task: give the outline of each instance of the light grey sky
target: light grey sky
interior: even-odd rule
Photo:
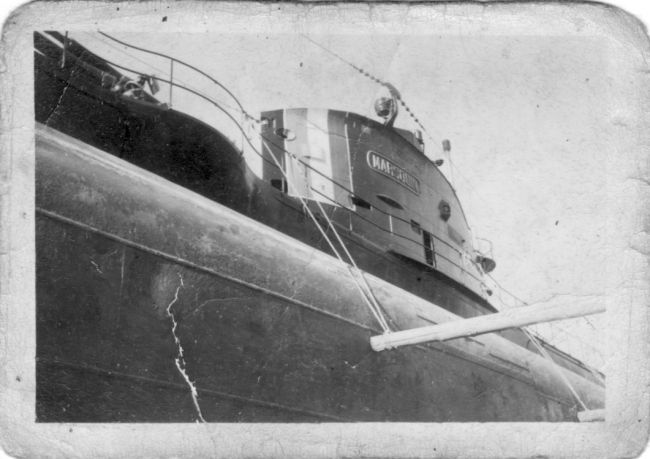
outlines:
[[[549,304],[600,301],[605,293],[607,270],[601,269],[615,254],[605,243],[607,183],[610,118],[608,56],[607,42],[599,38],[560,36],[455,36],[435,35],[310,35],[317,41],[381,79],[395,85],[434,140],[425,135],[427,153],[432,159],[445,158],[444,170],[456,187],[475,237],[491,240],[497,265],[494,276],[501,285],[529,303],[545,302]],[[298,107],[320,107],[351,111],[374,118],[373,101],[386,90],[297,34],[138,34],[121,32],[113,35],[136,45],[169,54],[201,68],[227,86],[253,115],[267,109]],[[561,348],[598,367],[602,367],[602,318],[594,316],[536,329]],[[124,48],[95,33],[77,32],[70,35],[103,57],[167,78],[170,64],[165,60]],[[174,89],[174,108],[193,114],[235,137],[237,132],[214,108]],[[176,66],[174,77],[224,102],[230,101],[221,90]],[[440,147],[442,139],[451,139],[453,169]],[[403,110],[395,123],[398,127],[417,128]],[[159,98],[167,100],[168,89],[163,85]],[[507,307],[517,303],[503,295]],[[497,297],[494,305],[502,307]]]

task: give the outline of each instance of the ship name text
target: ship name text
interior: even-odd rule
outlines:
[[[370,150],[367,153],[367,162],[371,169],[384,175],[392,179],[414,193],[419,195],[420,191],[420,184],[418,179],[403,169],[374,151]]]

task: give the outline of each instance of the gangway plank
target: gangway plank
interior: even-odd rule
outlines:
[[[558,305],[550,306],[543,304],[534,305],[510,309],[492,314],[446,322],[440,324],[382,334],[371,337],[371,345],[374,351],[378,351],[433,341],[444,341],[462,337],[473,336],[508,329],[590,315],[605,312],[605,306],[600,304],[572,305]]]

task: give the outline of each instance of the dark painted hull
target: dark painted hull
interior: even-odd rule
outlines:
[[[344,270],[336,261],[262,228],[217,205],[211,210],[197,197],[171,188],[159,179],[141,179],[141,172],[130,173],[128,164],[116,169],[91,150],[89,159],[79,153],[84,147],[51,130],[37,142],[37,416],[40,421],[194,421],[197,417],[188,386],[174,363],[179,351],[172,334],[172,319],[166,312],[170,306],[184,352],[187,373],[196,384],[202,416],[208,421],[498,421],[570,420],[575,418],[574,404],[560,381],[543,382],[533,360],[522,369],[489,357],[482,360],[461,348],[443,344],[376,353],[369,347],[369,337],[378,331],[370,314]],[[378,280],[376,292],[399,328],[426,323],[400,305],[402,292]],[[253,242],[247,247],[240,243],[248,238]]]
[[[195,197],[177,198],[160,179],[139,181],[138,167],[119,165],[120,174],[106,165],[91,145],[152,172],[325,252],[320,236],[295,200],[252,176],[238,152],[220,133],[185,115],[150,104],[121,99],[96,86],[81,72],[64,71],[36,62],[36,120],[74,137],[74,141],[48,129],[37,144],[37,418],[41,421],[192,421],[198,417],[187,384],[174,362],[179,352],[171,333],[172,321],[166,309],[171,303],[190,378],[196,382],[201,410],[207,421],[507,421],[575,420],[575,404],[561,382],[538,372],[534,364],[517,365],[488,356],[482,358],[454,346],[434,345],[374,354],[368,343],[376,324],[346,275],[331,275],[331,267],[310,270],[310,255],[296,256],[286,247],[265,247],[265,229],[223,247],[223,232],[240,232],[240,225],[224,226],[218,218],[193,204]],[[361,268],[462,317],[491,312],[487,302],[434,271],[390,255],[368,241],[343,230],[343,236]],[[585,394],[596,407],[603,404],[602,380],[560,355],[557,360],[584,379]],[[396,309],[388,312],[396,329],[430,324],[423,317]],[[531,347],[519,329],[501,333],[513,343],[513,356]]]

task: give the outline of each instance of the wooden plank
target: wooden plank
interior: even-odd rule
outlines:
[[[558,305],[550,307],[542,304],[512,309],[492,314],[452,321],[436,325],[400,331],[371,337],[371,346],[376,351],[432,341],[443,341],[461,337],[472,336],[511,328],[515,328],[535,324],[585,316],[606,311],[604,306],[599,304],[577,305]]]

